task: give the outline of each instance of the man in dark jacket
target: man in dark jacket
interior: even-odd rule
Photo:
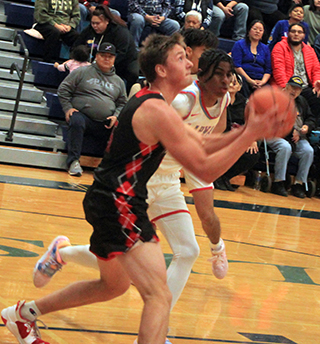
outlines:
[[[303,80],[298,76],[292,76],[286,85],[285,89],[295,101],[297,112],[297,117],[292,131],[285,139],[281,138],[272,139],[267,141],[268,145],[276,154],[274,173],[275,178],[272,187],[271,192],[283,196],[288,196],[287,192],[284,186],[284,184],[288,161],[292,155],[298,157],[299,161],[298,170],[295,178],[295,182],[291,189],[293,195],[300,198],[304,198],[306,189],[305,188],[310,167],[313,161],[314,155],[313,149],[308,141],[307,136],[315,127],[316,120],[305,98],[300,95],[303,85]]]
[[[61,84],[58,90],[59,99],[66,116],[66,120],[69,125],[68,132],[68,155],[67,164],[69,168],[69,174],[75,176],[81,176],[82,170],[79,162],[83,140],[85,133],[93,135],[106,146],[112,127],[116,121],[117,117],[127,101],[125,85],[122,79],[115,74],[114,64],[116,53],[115,47],[109,43],[102,43],[98,50],[95,63],[86,67],[81,67],[72,72]]]

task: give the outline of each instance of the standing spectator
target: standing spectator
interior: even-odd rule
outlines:
[[[213,4],[212,21],[210,27],[211,31],[217,36],[220,36],[220,28],[224,21],[234,18],[234,27],[232,37],[233,40],[239,40],[245,38],[249,8],[246,4],[239,1],[227,0],[213,0]]]
[[[91,134],[95,136],[98,141],[102,142],[105,147],[112,128],[121,110],[127,102],[126,94],[124,82],[115,73],[114,65],[116,53],[114,45],[107,43],[103,43],[99,48],[96,57],[96,61],[90,66],[79,68],[74,71],[63,81],[59,87],[58,92],[59,99],[66,116],[66,120],[69,125],[68,132],[68,153],[67,164],[69,168],[69,174],[75,176],[81,176],[82,170],[79,161],[81,153],[84,134]],[[105,121],[110,119],[110,123]]]
[[[179,23],[172,19],[168,18],[171,11],[171,4],[170,0],[129,0],[128,4],[129,12],[128,21],[130,24],[130,31],[134,39],[137,48],[139,49],[141,37],[143,31],[146,26],[149,30],[151,29],[156,32],[165,35],[171,35],[175,32],[179,31],[180,27]]]
[[[202,25],[202,14],[194,10],[192,10],[186,13],[184,23],[183,29],[187,29],[191,28],[200,29]]]
[[[307,102],[304,97],[300,96],[303,85],[303,80],[298,76],[292,76],[286,85],[285,89],[295,101],[297,112],[297,117],[292,131],[285,139],[281,138],[278,138],[267,140],[268,145],[276,154],[274,170],[274,181],[272,185],[271,192],[283,196],[288,196],[287,192],[284,186],[284,182],[286,178],[287,165],[291,155],[293,155],[299,158],[298,170],[295,179],[295,183],[291,188],[292,194],[296,197],[301,198],[305,198],[305,188],[310,167],[313,161],[314,155],[313,149],[307,139],[307,135],[315,128],[315,118],[311,111]]]
[[[173,12],[175,17],[179,22],[182,27],[185,20],[186,13],[192,10],[200,13],[202,17],[202,28],[207,29],[209,28],[212,21],[212,16],[213,0],[174,0],[174,7]]]
[[[309,41],[311,45],[313,45],[316,37],[320,32],[320,1],[318,0],[310,0],[310,5],[308,5],[304,6],[304,18],[306,23],[308,23],[310,31]]]
[[[236,42],[235,43],[232,50],[232,56],[234,61],[236,72],[243,77],[243,87],[242,92],[247,99],[255,89],[260,88],[269,81],[271,74],[271,65],[270,52],[268,46],[262,43],[261,41],[264,31],[264,23],[258,20],[254,20],[249,26],[247,36],[246,38]]]
[[[234,177],[247,171],[253,167],[258,161],[260,156],[258,142],[254,141],[248,148],[245,152],[232,167],[214,182],[215,189],[223,190],[228,191],[235,191],[235,188],[231,185],[230,180]],[[231,100],[229,105],[227,108],[227,125],[226,132],[238,127],[245,124],[244,112],[247,100],[240,92],[242,85],[242,79],[239,74],[235,74],[230,84],[228,92],[229,92]]]
[[[131,86],[135,83],[138,78],[139,74],[138,56],[132,36],[127,28],[121,25],[116,23],[115,18],[111,13],[108,7],[100,5],[92,12],[91,25],[83,31],[75,42],[74,47],[83,44],[90,46],[91,55],[91,59],[94,59],[97,50],[102,43],[107,42],[111,43],[116,47],[117,53],[115,63],[116,74],[126,81],[127,90],[130,90]]]
[[[89,48],[84,45],[80,45],[73,49],[73,50],[70,55],[71,59],[60,64],[57,62],[55,62],[54,67],[58,69],[59,71],[64,72],[69,71],[70,73],[77,68],[89,65],[91,64],[88,62],[89,58]]]
[[[304,17],[304,11],[303,6],[298,4],[293,4],[288,13],[289,17],[289,19],[282,20],[278,21],[274,28],[273,28],[268,42],[270,51],[272,51],[273,48],[276,43],[280,42],[283,36],[287,37],[288,33],[289,26],[294,23],[303,23],[301,24],[305,26],[305,31],[306,33],[304,41],[307,45],[308,41],[309,28],[308,24],[303,21]]]
[[[59,58],[60,48],[60,39],[71,48],[78,36],[76,29],[80,21],[80,12],[78,0],[65,1],[45,0],[36,0],[35,3],[34,15],[35,25],[34,29],[41,33],[45,40],[44,49],[44,62],[54,62]]]
[[[303,81],[303,88],[301,94],[307,101],[315,117],[320,121],[319,111],[320,107],[320,65],[316,54],[313,48],[303,42],[305,35],[305,27],[300,23],[290,25],[287,39],[285,36],[280,42],[275,45],[271,55],[272,63],[273,79],[274,83],[283,88],[285,87],[288,80],[294,75],[301,77]]]
[[[267,43],[269,37],[272,29],[276,24],[280,20],[287,19],[287,15],[278,10],[278,0],[243,0],[249,6],[250,10],[249,9],[248,24],[252,21],[257,19],[263,21],[265,24],[265,32],[262,39],[262,43]]]

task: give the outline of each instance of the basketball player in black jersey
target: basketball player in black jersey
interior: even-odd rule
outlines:
[[[40,315],[59,310],[110,300],[126,292],[132,281],[141,295],[144,303],[138,337],[138,344],[165,344],[168,326],[171,297],[166,281],[166,266],[157,235],[147,217],[146,190],[146,183],[157,168],[166,150],[187,169],[206,182],[212,182],[234,164],[252,142],[263,137],[270,138],[281,134],[281,123],[276,116],[256,116],[252,108],[246,125],[218,137],[211,135],[205,138],[185,124],[170,104],[179,91],[191,83],[191,71],[192,63],[186,59],[185,48],[182,37],[178,34],[171,36],[150,35],[140,53],[140,66],[150,85],[139,92],[130,100],[120,115],[109,142],[103,161],[95,172],[95,181],[88,191],[84,200],[84,207],[87,219],[93,227],[90,250],[97,256],[100,270],[100,279],[73,283],[65,288],[35,301],[22,302],[2,310],[1,315],[6,326],[21,343],[47,344],[39,336],[34,322]],[[275,113],[276,109],[272,108],[269,113]]]

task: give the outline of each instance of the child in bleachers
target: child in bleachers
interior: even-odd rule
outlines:
[[[90,52],[88,47],[84,45],[80,45],[76,47],[75,47],[71,53],[70,55],[71,59],[60,64],[57,62],[54,63],[54,67],[58,69],[59,71],[63,72],[67,71],[71,72],[79,67],[90,65],[90,62],[88,62],[90,56]]]

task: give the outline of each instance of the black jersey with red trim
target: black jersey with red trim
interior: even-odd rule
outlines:
[[[132,119],[135,112],[141,105],[145,101],[153,98],[165,100],[160,93],[150,91],[145,87],[130,99],[121,112],[119,116],[109,140],[107,148],[101,163],[95,171],[95,180],[102,184],[111,191],[123,194],[130,197],[147,198],[147,191],[146,184],[158,167],[165,154],[165,150],[160,142],[151,146],[145,144],[138,140],[134,133],[132,126]]]

